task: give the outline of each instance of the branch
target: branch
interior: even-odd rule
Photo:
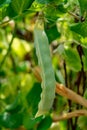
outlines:
[[[75,92],[71,90],[63,85],[58,83],[56,83],[56,93],[64,97],[65,97],[70,100],[75,102],[76,103],[77,103],[87,108],[87,100],[85,99],[81,96]],[[41,80],[40,72],[40,68],[39,67],[35,67],[33,70],[33,72],[38,81],[40,81],[41,83],[42,78]]]
[[[85,99],[81,96],[75,92],[71,90],[70,89],[65,87],[64,85],[57,83],[56,84],[56,93],[67,98],[68,99],[73,101],[87,108],[87,100]]]
[[[57,122],[57,121],[69,119],[75,117],[83,116],[87,116],[87,110],[75,110],[75,111],[67,113],[64,114],[60,116],[56,116],[56,115],[52,117],[53,121],[53,122]]]
[[[68,15],[69,14],[78,20],[80,20],[80,17],[75,14],[72,12],[68,11]]]

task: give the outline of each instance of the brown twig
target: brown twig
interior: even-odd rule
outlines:
[[[62,115],[58,116],[58,114],[56,117],[56,115],[52,117],[53,121],[56,122],[61,121],[59,120],[64,120],[69,119],[75,117],[83,116],[87,116],[87,110],[83,110],[85,109],[81,110],[76,110],[72,112],[66,113]]]
[[[56,93],[67,98],[68,99],[73,101],[87,108],[87,100],[85,99],[81,96],[68,88],[67,89],[64,85],[57,83],[56,84]]]
[[[68,11],[68,15],[69,14],[78,20],[80,20],[80,17],[75,14],[75,13]]]

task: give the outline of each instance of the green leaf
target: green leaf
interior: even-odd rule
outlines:
[[[37,130],[48,130],[48,127],[49,129],[52,123],[52,120],[50,116],[47,116],[43,119],[42,120],[39,124],[37,128]]]
[[[64,78],[60,70],[56,70],[56,78],[59,83],[65,84]]]
[[[60,33],[59,33],[56,25],[55,25],[51,27],[46,27],[45,31],[47,35],[49,42],[50,43],[54,40],[55,40],[60,37]],[[49,26],[51,26],[50,24]]]
[[[22,114],[14,114],[16,113],[12,114],[8,113],[7,112],[5,113],[0,115],[0,125],[7,128],[18,128],[22,123]]]
[[[71,30],[80,35],[84,37],[87,37],[87,18],[84,22],[80,22],[75,24],[72,24],[70,27]]]
[[[55,0],[37,0],[35,1],[41,4],[47,4],[53,2]]]
[[[2,19],[7,16],[7,11],[8,13],[7,9],[9,6],[11,2],[11,0],[0,0],[0,20],[4,20]]]
[[[12,1],[10,0],[0,0],[0,7],[5,6],[3,5],[8,4]]]
[[[79,117],[78,122],[78,126],[79,126],[81,130],[86,130],[87,128],[87,117],[85,116],[81,116],[83,117]]]
[[[32,4],[34,0],[12,0],[11,5],[12,8],[16,14],[21,14],[22,12],[27,10]]]
[[[23,120],[23,124],[26,129],[30,129],[34,128],[35,125],[42,120],[42,117],[34,118],[30,117],[29,115],[25,115],[24,119]]]
[[[87,0],[78,0],[79,2],[82,14],[86,11],[87,14]]]
[[[49,22],[53,22],[56,23],[56,21],[59,17],[59,12],[58,7],[53,6],[49,5],[51,6],[47,6],[47,8],[45,8],[44,13],[44,15]],[[49,25],[50,25],[50,24],[49,23]]]
[[[54,4],[52,3],[59,4],[61,2],[63,2],[63,0],[37,0],[35,1],[41,4]]]
[[[26,97],[29,107],[31,115],[35,115],[38,109],[38,104],[40,100],[41,86],[41,84],[39,83],[35,83],[32,88],[28,93]]]
[[[4,13],[4,17],[7,16],[9,16],[11,18],[15,17],[17,14],[13,8],[11,4],[9,4],[9,5],[6,9]]]
[[[14,113],[20,111],[22,107],[22,102],[20,98],[21,96],[20,92],[15,99],[15,101],[11,104],[6,106],[5,111],[12,113]]]
[[[57,7],[58,10],[60,14],[66,13],[67,9],[65,8],[63,3],[60,3]]]
[[[84,67],[84,71],[87,71],[87,48],[83,48],[83,52],[84,54],[82,58]]]
[[[16,71],[19,72],[27,72],[28,68],[28,62],[24,61],[25,62],[21,62],[16,68]]]
[[[79,55],[76,49],[74,49],[67,47],[66,49],[65,47],[64,55],[66,63],[71,70],[72,68],[72,70],[77,72],[81,70],[81,63]]]

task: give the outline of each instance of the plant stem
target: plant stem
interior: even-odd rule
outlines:
[[[72,112],[66,113],[62,115],[59,116],[58,114],[58,116],[56,115],[53,116],[53,121],[56,122],[63,120],[69,119],[75,117],[83,116],[87,116],[87,110],[83,109],[79,110],[76,110]],[[74,130],[74,129],[73,128],[73,130]]]
[[[0,64],[0,69],[1,69],[9,53],[11,49],[12,44],[15,36],[15,28],[14,30],[11,41],[10,41],[8,49],[6,54],[2,60]]]

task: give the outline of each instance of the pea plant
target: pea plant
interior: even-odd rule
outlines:
[[[58,130],[86,130],[87,126],[87,90],[87,0],[49,0],[0,0],[0,130]]]

